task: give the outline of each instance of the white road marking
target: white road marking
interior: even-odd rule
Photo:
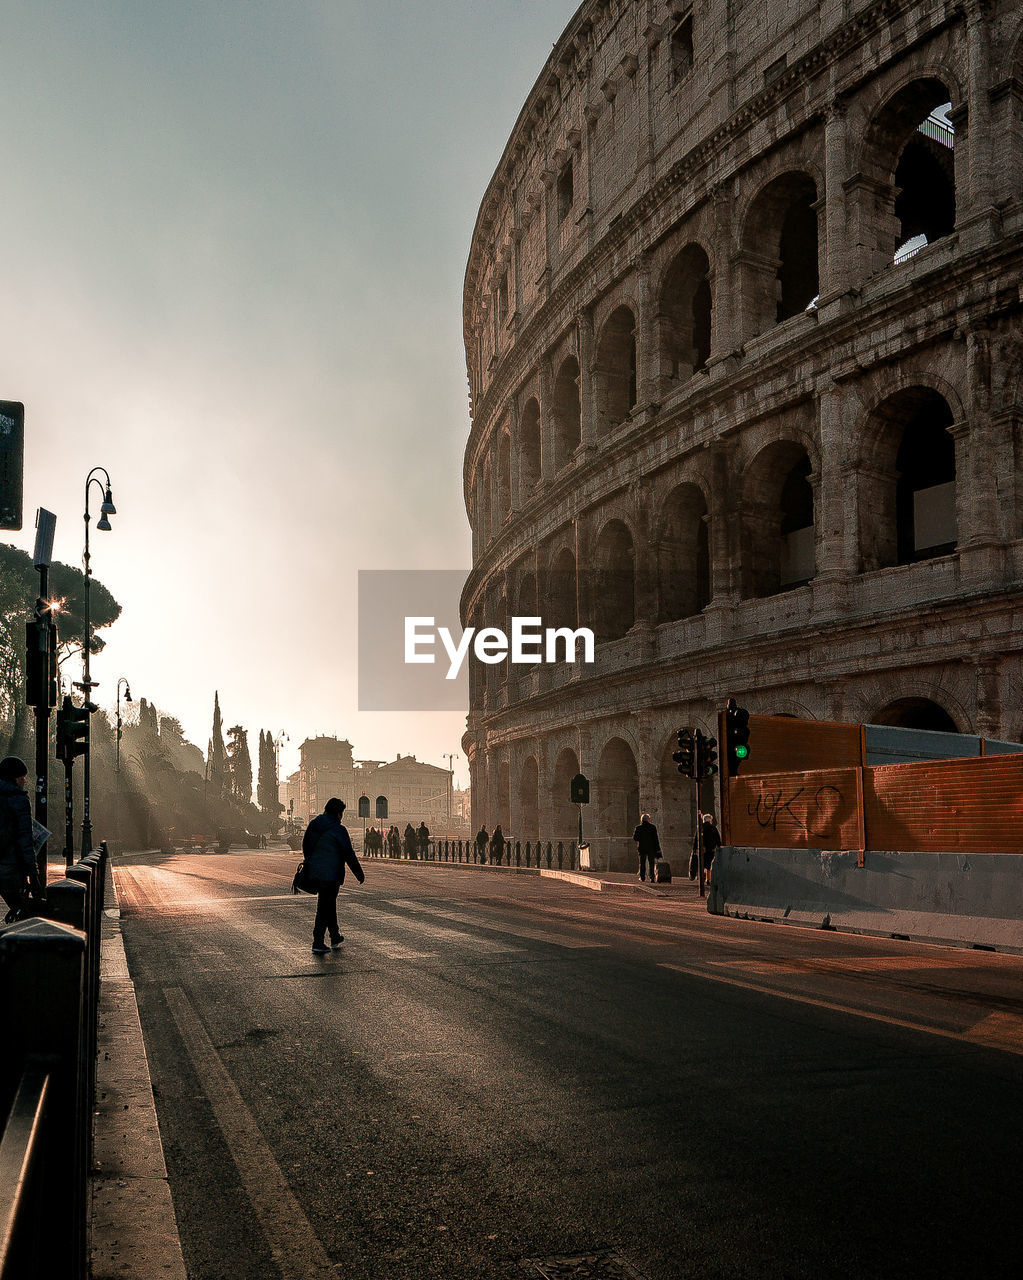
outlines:
[[[960,1042],[972,1042],[1018,1054],[1023,1054],[1023,1020],[1015,1019],[1020,1029],[1010,1035],[1007,1027],[992,1028],[987,1035],[981,1029],[992,1020],[988,1018],[963,1031],[953,1031],[844,1004],[797,993],[793,993],[699,968],[663,962],[659,967],[683,973],[712,982],[721,983],[776,998],[842,1013],[869,1020]],[[772,966],[773,972],[778,972],[778,966]]]
[[[179,987],[166,988],[165,995],[186,1049],[213,1110],[216,1120],[283,1280],[307,1280],[310,1275],[335,1275],[335,1265],[326,1253],[289,1186],[261,1132],[186,995]]]

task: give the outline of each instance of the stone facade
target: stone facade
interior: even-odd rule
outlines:
[[[650,810],[676,856],[691,833],[693,796],[670,760],[680,724],[714,730],[716,711],[730,694],[754,712],[946,728],[1017,740],[1023,732],[1019,615],[1023,601],[1023,343],[1023,17],[1015,0],[774,0],[770,5],[728,0],[595,0],[580,6],[527,99],[479,211],[465,279],[464,320],[472,420],[463,469],[474,564],[462,598],[464,623],[502,625],[509,613],[595,628],[599,640],[594,667],[473,666],[467,736],[474,818],[525,839],[574,837],[577,818],[567,781],[580,768],[594,783],[585,823],[603,861],[624,865],[638,811]]]

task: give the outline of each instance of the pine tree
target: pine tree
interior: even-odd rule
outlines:
[[[257,798],[260,807],[267,816],[276,819],[280,811],[276,756],[272,734],[268,731],[260,731],[259,768]]]
[[[230,792],[241,804],[250,804],[252,799],[253,773],[247,738],[247,731],[240,725],[234,725],[228,731],[229,744],[227,749],[230,769]]]
[[[218,692],[215,692],[215,698],[212,737],[210,743],[208,759],[209,771],[209,793],[217,798],[228,794],[229,781],[226,752],[222,729],[222,719]]]

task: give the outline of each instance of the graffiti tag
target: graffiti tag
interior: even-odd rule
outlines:
[[[834,818],[844,799],[841,791],[830,783],[817,788],[806,806],[808,812],[803,817],[792,808],[807,790],[804,786],[787,796],[781,788],[777,792],[765,791],[758,795],[755,805],[747,803],[747,814],[754,819],[761,828],[777,831],[779,822],[799,828],[808,835],[823,837],[830,834],[834,827]],[[820,821],[824,822],[822,828],[815,825]]]

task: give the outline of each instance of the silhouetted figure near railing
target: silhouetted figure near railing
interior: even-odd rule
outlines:
[[[505,844],[505,839],[500,824],[498,824],[495,829],[490,839],[489,848],[491,862],[500,865],[502,862]]]
[[[31,807],[26,793],[28,767],[19,757],[9,756],[0,761],[0,894],[9,909],[4,919],[7,924],[18,919],[26,909],[29,899],[38,900],[42,896],[33,843]]]
[[[476,853],[481,864],[486,862],[487,851],[489,843],[489,835],[484,824],[477,834],[475,840]]]
[[[407,823],[404,833],[404,849],[405,857],[411,859],[416,859],[417,855],[417,837],[415,829],[411,823]]]
[[[656,860],[660,851],[659,840],[656,826],[651,822],[649,813],[642,813],[640,822],[635,829],[632,837],[637,845],[639,860],[638,876],[641,881],[646,881],[646,865],[649,860],[650,880],[654,881]]]
[[[425,821],[422,821],[417,831],[417,838],[419,849],[420,859],[427,860],[429,856],[429,839],[430,833]]]

